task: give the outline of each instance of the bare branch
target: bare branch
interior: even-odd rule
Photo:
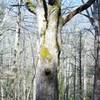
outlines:
[[[94,22],[94,18],[86,14],[82,14],[82,13],[80,14],[88,18],[90,21],[91,22],[93,23]]]
[[[70,20],[77,14],[85,10],[91,6],[95,1],[96,0],[88,0],[86,3],[77,8],[73,11],[71,12],[66,16],[65,16],[63,25],[64,25]]]
[[[94,24],[94,18],[90,17],[91,16],[87,8],[86,11],[87,15],[83,14],[84,16],[88,18],[92,25]],[[90,9],[93,14],[92,8],[92,6]],[[83,4],[84,4],[84,0],[81,0]]]

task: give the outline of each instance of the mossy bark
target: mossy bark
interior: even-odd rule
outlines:
[[[57,68],[59,65],[58,66],[59,58],[59,52],[60,52],[58,44],[58,33],[59,19],[59,15],[60,9],[58,5],[56,4],[51,5],[47,5],[47,20],[44,15],[45,15],[45,12],[44,7],[42,1],[43,0],[38,0],[37,14],[38,20],[39,32],[40,38],[38,52],[39,59],[38,61],[36,73],[36,100],[58,100],[58,87],[57,72]],[[47,49],[43,49],[44,46]],[[50,60],[49,58],[50,56]],[[44,33],[46,34],[43,34]]]

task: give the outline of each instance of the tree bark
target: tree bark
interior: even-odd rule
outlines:
[[[40,38],[38,52],[39,59],[38,61],[36,73],[36,100],[58,100],[58,86],[57,73],[57,69],[59,65],[58,66],[59,55],[60,49],[59,51],[58,40],[58,31],[59,21],[59,17],[60,9],[58,4],[56,4],[57,2],[52,5],[50,4],[46,5],[46,4],[44,5],[45,2],[41,0],[38,0],[37,15],[39,31]]]
[[[99,14],[100,10],[100,5],[99,7],[100,1],[98,0],[96,0],[96,1],[93,7],[94,7],[94,18],[96,19],[94,24],[95,30],[95,45],[94,43],[95,47],[95,70],[94,83],[94,89],[93,100],[100,100],[100,12]]]

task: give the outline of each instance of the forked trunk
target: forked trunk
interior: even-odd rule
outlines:
[[[58,100],[58,85],[57,74],[57,70],[59,59],[59,54],[60,50],[59,49],[58,36],[59,18],[59,14],[60,10],[59,6],[56,1],[53,5],[50,4],[46,5],[46,4],[43,0],[39,0],[38,2],[37,13],[38,20],[39,34],[40,38],[38,50],[38,55],[39,57],[37,66],[36,75],[36,100]],[[43,4],[45,3],[45,5]]]

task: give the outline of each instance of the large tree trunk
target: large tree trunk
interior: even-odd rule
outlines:
[[[36,75],[36,100],[58,100],[58,87],[57,72],[59,53],[58,39],[58,35],[59,19],[59,14],[60,10],[58,2],[55,1],[53,4],[51,3],[47,5],[43,0],[38,0],[37,15],[39,31],[40,41],[39,40],[38,55],[39,57],[37,66]]]
[[[99,3],[100,5],[100,0],[96,0],[96,1],[93,7],[94,7],[94,15],[95,21],[94,19],[95,24],[94,22],[95,30],[95,45],[94,43],[95,47],[95,71],[94,84],[94,93],[93,100],[100,100],[100,15],[99,11],[100,13],[100,8]]]

